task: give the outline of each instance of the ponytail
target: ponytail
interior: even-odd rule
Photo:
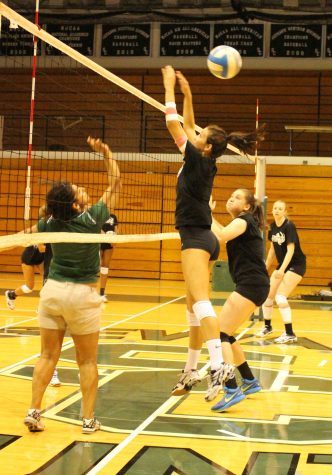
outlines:
[[[227,137],[227,142],[236,147],[242,152],[246,154],[254,154],[257,147],[257,143],[263,141],[265,136],[265,124],[254,132],[248,133],[238,132],[234,132],[230,133]]]
[[[227,144],[231,144],[240,150],[243,154],[254,154],[258,142],[264,141],[265,131],[265,124],[252,133],[236,132],[232,132],[228,136],[224,129],[216,125],[210,125],[207,127],[208,131],[207,143],[212,144],[212,150],[210,156],[215,159],[223,154],[227,148]]]

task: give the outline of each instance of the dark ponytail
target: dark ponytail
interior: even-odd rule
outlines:
[[[207,143],[212,144],[211,158],[216,158],[220,156],[225,152],[228,143],[236,147],[245,154],[254,154],[258,143],[264,140],[265,132],[265,124],[252,133],[237,132],[233,132],[227,135],[224,129],[216,125],[210,125],[207,127],[208,131]]]
[[[246,154],[254,154],[257,147],[257,143],[263,141],[265,136],[265,123],[264,125],[251,133],[235,132],[230,133],[227,137],[227,143],[228,143],[238,148],[242,152]]]
[[[252,214],[260,229],[263,229],[264,225],[264,214],[262,206],[259,200],[254,196],[253,192],[247,189],[240,189],[243,193],[245,197],[246,201],[246,202],[250,207],[248,211],[245,211],[251,214]]]

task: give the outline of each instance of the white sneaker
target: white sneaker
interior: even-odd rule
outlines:
[[[49,385],[53,387],[57,387],[61,386],[61,382],[58,376],[58,373],[56,369],[53,374],[52,378],[49,384]]]
[[[83,418],[83,422],[82,433],[87,434],[93,433],[94,432],[98,430],[100,430],[101,426],[100,422],[94,417],[95,418],[89,419]]]
[[[228,380],[234,377],[235,366],[231,364],[227,363],[222,363],[219,369],[210,372],[207,378],[208,380],[208,388],[205,395],[205,401],[212,401],[218,394],[223,388],[223,383]]]
[[[15,308],[15,299],[11,298],[10,297],[10,293],[14,291],[6,290],[5,293],[6,302],[7,306],[10,310],[14,310]]]
[[[101,296],[102,300],[102,302],[106,303],[107,302],[108,302],[107,296],[106,295],[102,295],[104,296]]]
[[[285,332],[281,335],[281,336],[275,339],[274,342],[280,344],[291,343],[295,343],[297,342],[297,338],[296,335],[290,335]]]
[[[261,338],[262,338],[273,332],[272,327],[269,327],[265,326],[254,336]]]
[[[24,420],[24,423],[28,428],[30,432],[39,432],[44,430],[45,429],[45,425],[44,424],[41,420],[41,416],[39,411],[35,410],[29,410],[27,415]]]
[[[170,393],[174,396],[179,396],[184,394],[190,391],[194,385],[200,382],[202,378],[201,378],[199,373],[198,370],[191,370],[187,371],[183,371],[180,376],[179,380]]]

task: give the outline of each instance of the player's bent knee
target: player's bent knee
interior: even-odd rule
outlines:
[[[283,296],[285,295],[277,294],[275,298],[276,302],[279,308],[280,307],[287,307],[289,306],[287,297]]]
[[[194,304],[193,307],[194,312],[199,321],[203,319],[208,317],[212,317],[216,318],[216,314],[214,310],[210,301],[209,300],[205,300],[203,301],[199,301]]]
[[[198,318],[196,316],[194,312],[190,312],[188,309],[186,312],[187,321],[189,325],[190,326],[194,326],[198,327],[200,326],[200,322]]]
[[[221,343],[225,342],[230,343],[230,336],[224,332],[220,332],[220,337]]]
[[[22,289],[23,293],[28,294],[32,292],[33,290],[33,289],[24,284],[24,285],[21,286],[21,291]]]
[[[273,299],[272,299],[268,297],[264,303],[263,302],[263,306],[268,307],[272,307],[273,305]]]
[[[109,269],[108,267],[100,267],[100,273],[103,275],[108,275]]]

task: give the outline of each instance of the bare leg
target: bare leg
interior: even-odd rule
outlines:
[[[110,264],[113,252],[113,248],[111,249],[106,249],[102,251],[101,258],[101,267],[107,268],[109,269]],[[104,292],[107,284],[108,274],[103,274],[101,271],[100,276],[100,289],[103,289]]]
[[[98,382],[97,357],[97,350],[99,331],[94,333],[85,335],[72,335],[76,349],[76,356],[80,374],[80,383],[82,394],[83,411],[82,414],[83,418],[90,419],[94,418],[94,410],[96,398]]]
[[[41,408],[42,399],[46,389],[50,381],[59,358],[61,351],[62,344],[64,336],[64,330],[53,330],[42,328],[40,329],[41,339],[41,355],[35,366],[33,374],[31,408],[37,409]]]

